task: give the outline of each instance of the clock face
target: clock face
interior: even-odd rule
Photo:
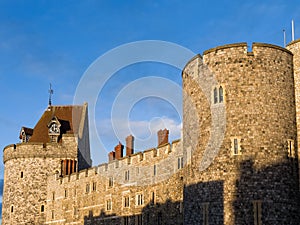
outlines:
[[[54,123],[50,126],[49,131],[51,133],[59,134],[59,128],[57,124],[55,123]]]

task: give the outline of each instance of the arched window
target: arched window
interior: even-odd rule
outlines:
[[[214,103],[215,105],[218,101],[218,92],[217,88],[214,88]]]
[[[223,90],[222,86],[220,86],[219,91],[219,101],[220,103],[223,102]]]

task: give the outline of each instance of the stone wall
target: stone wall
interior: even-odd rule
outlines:
[[[297,149],[300,149],[300,39],[297,40],[287,45],[287,49],[291,51],[293,54],[293,64],[294,74],[295,92],[295,96],[296,110],[296,114],[297,134]],[[298,160],[300,155],[298,150]]]
[[[74,135],[64,135],[63,138],[62,144],[54,143],[49,143],[45,144],[39,143],[23,143],[7,146],[4,150],[4,154],[3,158],[5,167],[4,174],[4,188],[3,199],[2,222],[3,225],[24,224],[42,224],[44,220],[47,192],[47,178],[49,174],[60,173],[61,169],[61,159],[72,159],[77,160],[77,143]],[[42,207],[44,207],[44,212],[42,212]]]
[[[59,178],[55,175],[48,178],[47,203],[46,207],[47,211],[46,220],[45,224],[123,224],[128,217],[129,224],[138,224],[139,218],[143,220],[145,224],[156,224],[161,215],[162,224],[183,224],[182,206],[183,190],[183,170],[178,167],[178,158],[182,157],[183,153],[180,141],[175,141],[171,144],[166,144],[156,149],[151,149],[117,160],[75,173],[63,178]],[[138,195],[141,195],[142,203],[138,204]],[[125,206],[125,200],[128,196],[129,206]],[[111,201],[111,209],[107,208],[108,201]],[[109,179],[113,179],[113,184],[111,187]]]
[[[90,153],[90,149],[89,130],[88,109],[87,103],[84,103],[82,114],[82,118],[79,119],[80,123],[77,142],[78,140],[78,162],[79,166],[78,170],[84,169],[88,168],[92,166],[92,162]]]
[[[298,224],[298,191],[296,187],[297,179],[297,162],[295,141],[297,136],[296,129],[292,53],[280,47],[267,44],[254,43],[250,53],[246,43],[240,43],[218,47],[204,52],[203,59],[199,55],[189,62],[183,72],[183,88],[185,92],[184,102],[183,145],[190,156],[190,164],[187,168],[186,188],[184,192],[185,218],[185,224],[254,224],[254,207],[259,207],[257,218],[261,224]],[[215,88],[219,91],[222,86],[222,99],[218,94],[215,102],[214,93]],[[288,154],[289,142],[290,140],[293,153]]]
[[[67,135],[63,135],[63,142],[62,144],[56,143],[23,143],[13,144],[5,147],[4,150],[3,161],[5,164],[8,160],[16,158],[32,158],[36,157],[59,158],[65,158],[77,156],[77,143],[76,139],[73,135],[69,135],[65,134]],[[68,149],[67,151],[65,150]]]
[[[187,64],[182,73],[183,81],[183,141],[173,141],[172,144],[159,142],[159,147],[133,154],[129,154],[117,160],[111,157],[109,163],[90,168],[91,163],[90,156],[87,111],[83,112],[78,137],[65,133],[60,144],[25,143],[7,146],[4,150],[5,177],[3,201],[3,224],[94,224],[117,225],[192,224],[222,224],[231,225],[235,224],[266,225],[299,224],[299,190],[298,147],[296,117],[298,122],[298,96],[299,55],[300,41],[292,42],[288,47],[294,54],[284,48],[267,44],[254,43],[250,52],[246,43],[226,45],[205,51],[202,57],[198,54]],[[60,176],[61,162],[66,159],[77,161],[80,171],[66,176]]]

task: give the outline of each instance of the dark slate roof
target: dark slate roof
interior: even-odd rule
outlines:
[[[43,114],[42,116],[36,125],[33,130],[33,133],[31,137],[28,142],[39,142],[46,143],[50,141],[48,133],[48,125],[52,118],[56,117],[59,121],[61,125],[60,130],[61,135],[66,133],[71,134],[78,134],[80,123],[83,118],[82,119],[83,114],[84,106],[50,106]]]

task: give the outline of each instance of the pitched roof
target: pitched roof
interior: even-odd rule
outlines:
[[[26,135],[30,135],[30,137],[33,133],[33,129],[31,128],[26,127],[22,127],[20,133],[19,138],[22,139],[22,131],[24,131]]]
[[[52,118],[56,117],[59,121],[61,125],[60,129],[60,133],[63,134],[67,133],[70,134],[78,134],[80,125],[82,120],[84,120],[85,116],[84,114],[85,110],[86,104],[82,106],[51,106],[44,112],[42,116],[33,129],[33,133],[31,137],[28,142],[39,142],[46,143],[51,141],[48,134],[48,125]]]

